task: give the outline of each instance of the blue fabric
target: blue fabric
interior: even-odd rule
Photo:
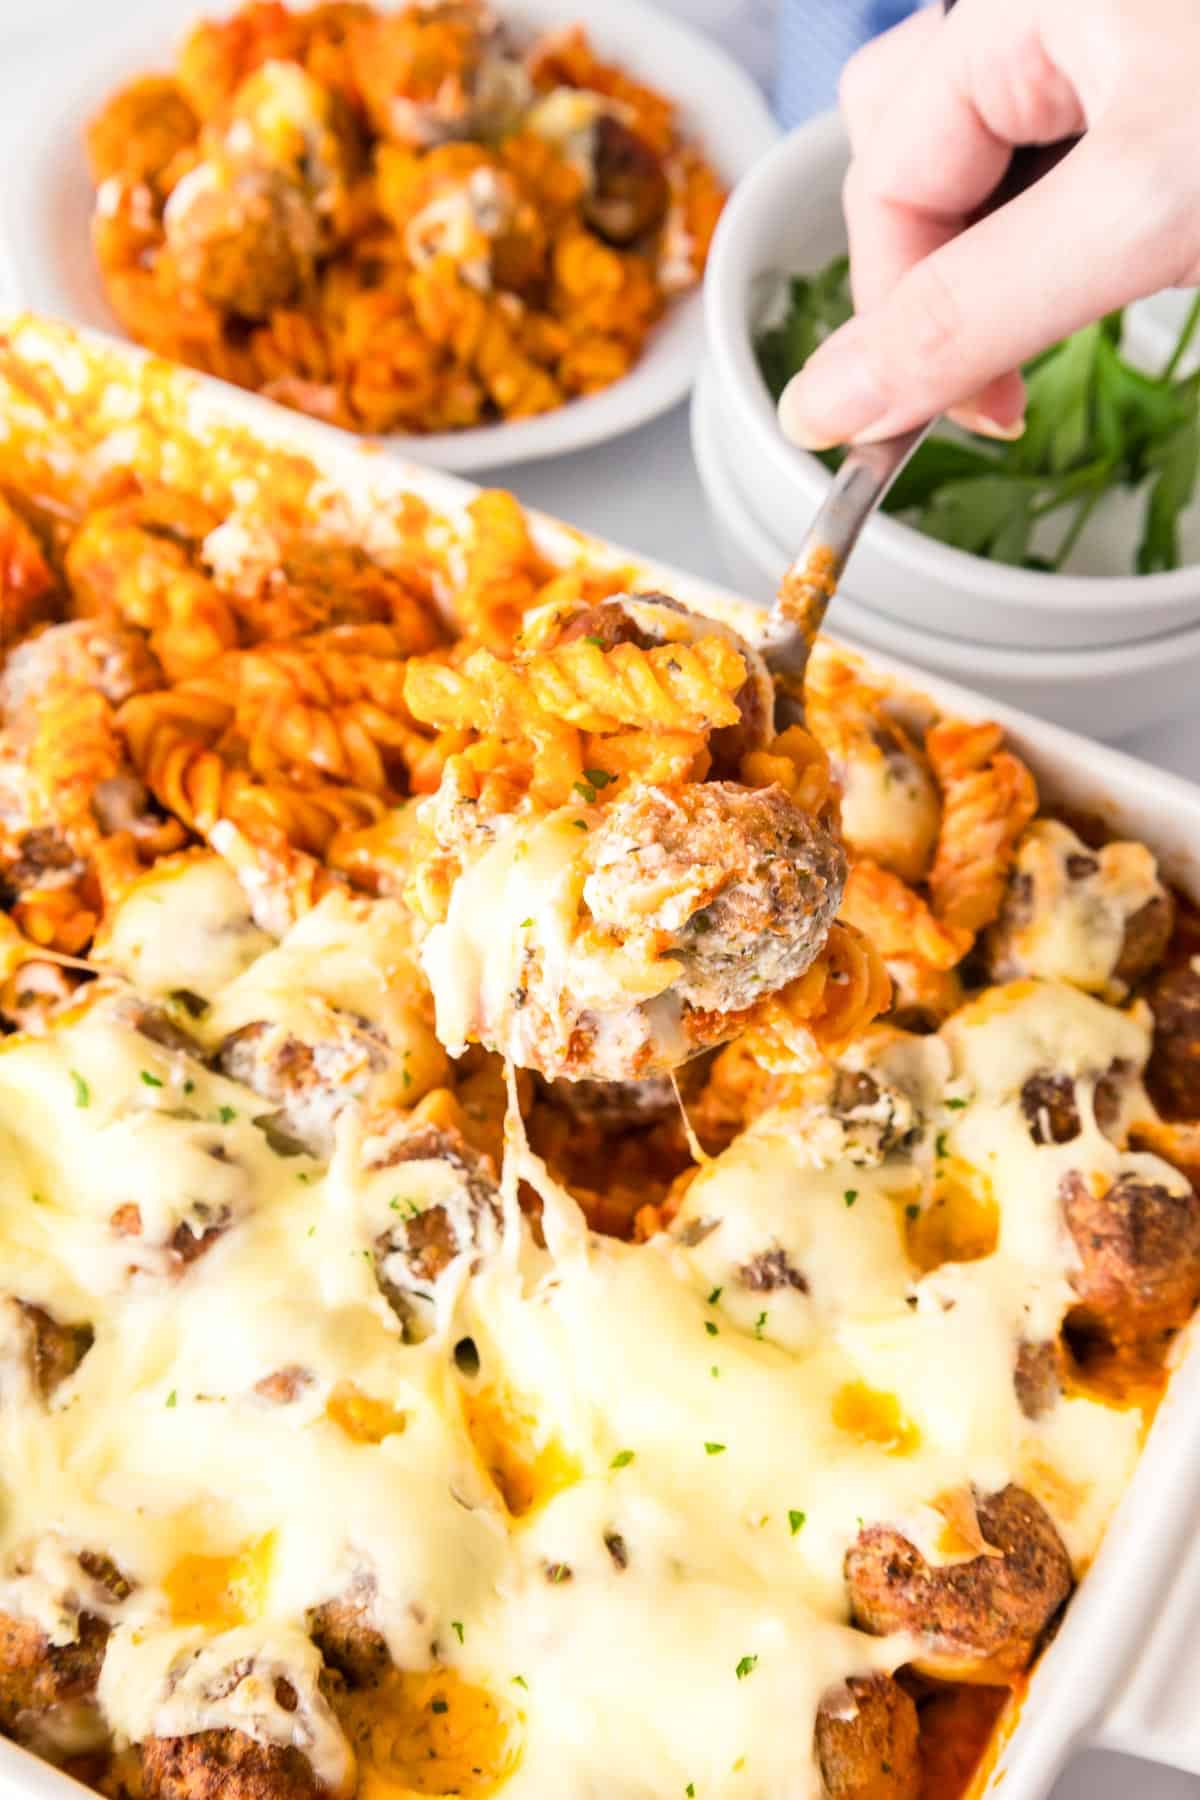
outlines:
[[[842,66],[859,46],[917,10],[917,0],[779,0],[777,51],[773,87],[774,110],[781,124],[787,129],[836,104],[838,79]]]

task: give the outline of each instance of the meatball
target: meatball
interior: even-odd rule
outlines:
[[[60,687],[94,688],[115,708],[135,694],[161,686],[161,672],[140,633],[84,617],[46,628],[20,643],[8,656],[0,680],[0,708],[9,726],[17,715],[35,712],[47,690]],[[68,555],[69,571],[75,546]]]
[[[194,142],[200,124],[189,102],[175,81],[168,77],[150,75],[137,78],[115,94],[88,125],[86,135],[87,154],[94,186],[114,177],[129,183],[155,183],[182,149]]]
[[[1063,1216],[1079,1256],[1079,1265],[1070,1278],[1080,1301],[1079,1324],[1096,1328],[1115,1344],[1126,1344],[1180,1327],[1188,1319],[1200,1294],[1200,1197],[1180,1176],[1178,1189],[1142,1177],[1131,1171],[1122,1173],[1099,1195],[1081,1173],[1069,1170],[1058,1186]]]
[[[1014,1390],[1022,1413],[1031,1420],[1037,1420],[1050,1411],[1057,1401],[1061,1390],[1061,1354],[1057,1340],[1023,1341],[1019,1345],[1013,1375]]]
[[[265,319],[273,309],[288,305],[311,282],[320,245],[319,220],[302,187],[284,173],[214,154],[178,182],[164,211],[166,241],[184,288],[194,289],[212,304],[248,319]]]
[[[368,1026],[343,1014],[333,1014],[330,1038],[310,1045],[269,1021],[256,1021],[230,1034],[219,1048],[218,1063],[224,1073],[254,1090],[275,1109],[270,1124],[319,1157],[331,1154],[336,1121],[347,1105],[362,1096],[387,1059],[385,1045]]]
[[[62,1645],[51,1644],[36,1623],[0,1611],[0,1732],[42,1752],[59,1746],[79,1751],[99,1747],[106,1734],[94,1699],[109,1631],[108,1623],[89,1615],[80,1618],[76,1640]]]
[[[89,1323],[63,1324],[42,1307],[19,1299],[16,1303],[29,1333],[32,1370],[37,1388],[43,1399],[49,1399],[59,1385],[75,1372],[94,1343],[94,1332]]]
[[[178,1275],[210,1249],[224,1233],[231,1221],[231,1212],[225,1207],[213,1208],[206,1203],[197,1201],[191,1205],[189,1217],[181,1220],[175,1225],[165,1245],[168,1265],[173,1275]],[[140,1207],[134,1202],[127,1202],[115,1209],[109,1220],[110,1228],[117,1237],[140,1240],[144,1239],[144,1224]]]
[[[296,1747],[263,1743],[235,1729],[211,1729],[180,1737],[146,1739],[141,1747],[143,1800],[301,1800],[328,1796],[330,1790],[320,1782],[307,1758]]]
[[[327,1665],[337,1671],[352,1689],[371,1687],[379,1682],[392,1664],[386,1640],[372,1622],[373,1582],[360,1582],[346,1595],[325,1602],[308,1613],[308,1625],[311,1637]]]
[[[892,1152],[908,1145],[919,1132],[921,1121],[912,1099],[898,1088],[884,1083],[868,1072],[837,1068],[828,1102],[831,1112],[846,1128],[846,1155],[853,1162],[874,1165]]]
[[[79,984],[79,975],[55,963],[34,958],[21,964],[0,988],[0,1020],[19,1031],[34,1035],[44,1035],[50,1028],[56,1013],[70,1002]],[[18,890],[41,884],[35,879],[18,880],[16,873],[19,864],[9,867],[8,876]]]
[[[603,112],[596,118],[591,135],[591,186],[583,201],[584,219],[598,235],[615,245],[626,245],[660,227],[665,217],[671,196],[662,163],[654,149],[618,118]]]
[[[803,974],[819,953],[840,902],[846,874],[845,856],[831,834],[798,809],[779,786],[749,791],[723,781],[688,785],[673,792],[654,788],[637,789],[609,807],[589,839],[584,897],[597,926],[621,938],[632,928],[657,937],[662,950],[678,960],[682,970],[671,990],[687,1007],[720,1013],[739,1011]]]
[[[1159,975],[1147,993],[1155,1022],[1153,1047],[1147,1073],[1148,1086],[1155,1102],[1169,1118],[1200,1119],[1200,972],[1189,962],[1170,968]]]
[[[1067,1074],[1044,1070],[1029,1077],[1020,1091],[1020,1105],[1034,1143],[1040,1146],[1070,1142],[1081,1134],[1082,1124],[1077,1102],[1075,1080]],[[1115,1064],[1095,1082],[1092,1100],[1095,1123],[1108,1136],[1122,1112],[1121,1078],[1126,1072],[1119,1064]]]
[[[767,1293],[789,1288],[805,1295],[809,1290],[808,1281],[804,1274],[793,1265],[783,1247],[776,1245],[770,1249],[759,1252],[736,1271],[738,1283],[752,1292]]]
[[[61,1584],[59,1599],[64,1625],[72,1628],[67,1642],[52,1643],[36,1621],[0,1610],[0,1732],[47,1755],[81,1754],[104,1745],[108,1735],[94,1698],[110,1629],[109,1616],[131,1593],[130,1585],[109,1558],[87,1551],[63,1558],[52,1550],[47,1569],[39,1568],[41,1546],[33,1553],[34,1574],[45,1580],[50,1569]],[[18,1588],[27,1568],[12,1578]]]
[[[910,1695],[891,1677],[882,1673],[866,1677],[852,1677],[842,1690],[824,1699],[817,1716],[814,1745],[821,1776],[829,1800],[917,1800],[921,1785],[917,1709]]]
[[[1090,992],[1124,992],[1156,967],[1165,953],[1174,923],[1174,901],[1159,880],[1153,855],[1140,843],[1114,842],[1092,851],[1070,828],[1054,820],[1037,820],[1027,829],[1019,845],[999,917],[988,932],[987,951],[993,979],[1003,981],[1031,976],[1068,981]]]
[[[397,1222],[375,1239],[374,1258],[380,1289],[411,1340],[425,1334],[424,1322],[431,1297],[428,1290],[456,1257],[469,1248],[478,1248],[498,1230],[501,1216],[498,1190],[490,1162],[469,1147],[456,1132],[429,1125],[404,1130],[384,1154],[370,1163],[373,1170],[437,1163],[457,1177],[451,1197],[422,1208],[418,1197],[397,1196]]]
[[[1001,1672],[1016,1673],[1027,1666],[1044,1631],[1066,1599],[1073,1583],[1069,1558],[1050,1516],[1030,1494],[1012,1485],[975,1503],[983,1540],[1003,1552],[1001,1556],[980,1555],[964,1562],[931,1567],[908,1540],[889,1525],[872,1525],[862,1530],[846,1556],[845,1571],[853,1619],[860,1627],[878,1636],[907,1631],[922,1641],[924,1659],[956,1663],[989,1663]]]

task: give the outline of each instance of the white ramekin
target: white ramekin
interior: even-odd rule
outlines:
[[[838,637],[980,690],[1001,701],[1090,736],[1113,740],[1184,712],[1193,705],[1200,680],[1200,625],[1168,632],[1139,642],[1086,649],[1029,650],[967,641],[908,623],[863,601],[857,552],[847,592],[839,592],[830,611],[830,628]],[[733,476],[734,455],[716,399],[713,375],[706,370],[694,391],[691,416],[693,453],[731,585],[747,597],[768,604],[791,557],[791,549],[779,541],[750,510]]]
[[[722,442],[747,507],[777,542],[796,545],[831,478],[820,460],[787,444],[777,427],[774,408],[755,361],[751,338],[784,274],[815,271],[846,246],[839,194],[849,155],[845,133],[837,114],[825,114],[786,137],[743,180],[725,210],[712,251],[705,287],[706,365],[711,370]],[[903,623],[969,641],[1026,650],[1083,648],[1130,643],[1200,622],[1200,565],[1152,576],[1044,574],[989,562],[932,540],[894,518],[874,519],[852,561],[854,591],[875,610]],[[1130,556],[1127,525],[1132,503],[1116,499],[1108,537],[1120,537],[1117,568]],[[1142,333],[1157,338],[1154,322],[1140,314]]]

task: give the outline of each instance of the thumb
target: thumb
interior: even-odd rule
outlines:
[[[1156,159],[1130,152],[1129,137],[1096,129],[1045,179],[910,268],[883,299],[830,337],[785,388],[778,411],[785,435],[807,449],[889,437],[967,403],[963,418],[978,429],[987,418],[1006,436],[1019,424],[1022,400],[1019,378],[1009,373],[1029,357],[1105,313],[1175,282],[1192,261],[1190,223],[1171,214],[1171,185],[1156,181]]]

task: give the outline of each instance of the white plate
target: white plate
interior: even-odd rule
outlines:
[[[1101,1742],[1200,1773],[1200,1652],[1200,1534],[1200,1347],[1194,1327],[1180,1343],[1180,1359],[1134,1477],[1094,1563],[1070,1604],[1056,1639],[1034,1672],[1015,1733],[1004,1749],[985,1791],[997,1800],[1043,1800],[1074,1750]],[[1200,788],[887,657],[872,657],[874,665],[958,717],[998,719],[1016,750],[1033,766],[1043,792],[1063,804],[1105,817],[1115,831],[1143,839],[1155,849],[1169,878],[1200,901]],[[366,512],[393,507],[400,492],[415,491],[435,510],[457,517],[477,490],[449,475],[374,457],[327,428],[203,378],[178,373],[181,418],[196,438],[232,428],[313,459],[327,479]],[[633,584],[669,591],[699,612],[725,619],[753,638],[756,619],[744,600],[705,582],[531,512],[534,537],[548,555],[562,560],[590,549],[599,560],[631,567]],[[84,1800],[87,1790],[0,1738],[0,1800]],[[84,337],[78,349],[56,327],[25,323],[11,329],[29,362],[62,367],[64,357],[110,358],[114,386],[138,359],[121,347]],[[83,432],[106,433],[105,421],[83,420]]]
[[[93,198],[82,146],[82,127],[114,88],[137,72],[168,69],[179,41],[197,17],[233,11],[232,0],[139,0],[124,9],[89,4],[72,15],[72,40],[21,66],[26,95],[0,123],[0,301],[110,332],[117,328],[92,260],[88,233]],[[524,35],[576,19],[585,26],[599,50],[677,99],[684,130],[701,144],[726,183],[732,185],[779,136],[757,87],[733,60],[703,36],[640,0],[499,0],[498,11]],[[456,471],[502,466],[568,452],[624,433],[676,404],[689,390],[701,354],[703,327],[700,295],[694,292],[670,307],[632,372],[608,388],[535,418],[433,435],[392,435],[382,441],[406,456]]]
[[[871,605],[862,603],[864,565],[859,550],[849,566],[849,591],[838,590],[829,615],[833,631],[864,648],[900,658],[952,680],[966,682],[1010,705],[1022,707],[1074,730],[1105,739],[1118,739],[1193,709],[1200,676],[1200,625],[1136,641],[1094,648],[1026,650],[977,642],[922,628],[890,611],[876,610],[874,586],[867,585]],[[780,543],[753,512],[717,406],[711,371],[704,369],[692,399],[691,431],[694,460],[709,504],[721,554],[732,582],[742,592],[768,605],[800,539],[801,522],[791,547]]]

